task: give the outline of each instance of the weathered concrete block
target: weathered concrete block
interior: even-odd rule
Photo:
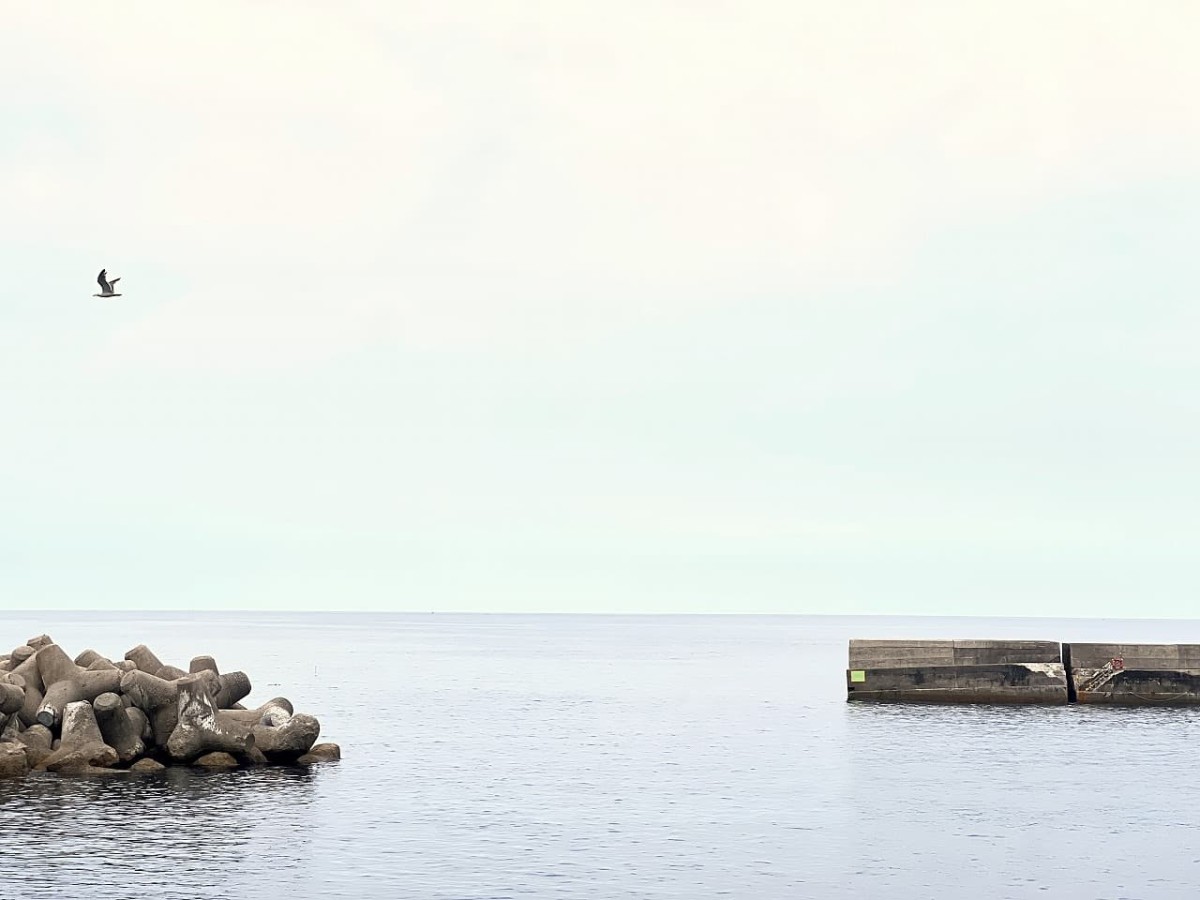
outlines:
[[[51,754],[39,763],[37,767],[51,771],[85,771],[95,767],[112,767],[120,760],[117,751],[105,744],[90,701],[77,701],[67,704],[63,714],[62,735],[59,745]]]
[[[1087,643],[1064,644],[1064,655],[1069,664],[1075,698],[1079,703],[1126,705],[1200,705],[1200,645],[1166,645]]]
[[[281,726],[258,725],[253,728],[255,746],[272,762],[294,762],[311,750],[320,732],[320,726],[318,720],[306,714],[294,714]]]
[[[230,709],[239,701],[248,696],[251,691],[251,681],[245,672],[236,671],[231,673],[219,674],[218,679],[218,686],[214,693],[214,701],[220,709]],[[200,670],[197,674],[208,671],[215,673],[215,670]]]
[[[23,745],[5,742],[0,744],[0,778],[19,777],[28,773],[31,768]]]
[[[98,659],[104,659],[103,656],[93,649],[88,648],[75,657],[74,661],[76,665],[81,667],[86,668],[93,662]]]
[[[134,663],[138,670],[151,675],[157,675],[163,664],[151,650],[142,643],[125,653],[125,659]]]
[[[78,666],[55,644],[48,644],[38,650],[37,663],[45,688],[45,694],[37,712],[37,721],[47,727],[53,727],[62,721],[63,711],[68,704],[78,701],[90,701],[103,692],[118,690],[121,674],[116,668],[106,671],[91,671]]]
[[[11,683],[5,678],[0,680],[0,716],[6,717],[19,712],[24,704],[25,696],[24,683],[18,684]]]
[[[216,751],[242,755],[257,742],[246,725],[231,719],[217,708],[209,688],[211,672],[203,671],[179,679],[175,682],[178,691],[177,724],[166,744],[167,751],[173,760],[187,762],[207,753]]]
[[[28,651],[20,663],[9,672],[9,682],[13,684],[13,676],[18,676],[24,681],[25,699],[22,707],[18,714],[26,727],[36,724],[37,712],[42,702],[45,689],[37,659],[37,652],[26,645],[14,651],[13,658],[18,657],[18,651],[24,650]]]
[[[164,680],[139,669],[123,674],[120,681],[120,690],[139,708],[146,714],[151,727],[151,740],[155,745],[164,746],[172,733],[177,722],[177,706],[178,688],[176,682]]]
[[[92,703],[103,741],[117,751],[119,760],[123,764],[129,763],[144,753],[146,749],[141,733],[146,720],[143,714],[135,709],[125,707],[118,695],[112,692],[101,694]]]
[[[261,724],[276,727],[282,725],[292,716],[294,710],[290,701],[283,697],[277,697],[252,710],[237,709],[233,710],[224,710],[228,718],[251,727]]]
[[[854,640],[849,641],[849,667],[846,673],[848,701],[958,703],[1065,704],[1068,700],[1067,680],[1058,643],[1038,641],[969,640]]]
[[[24,730],[23,724],[21,722],[19,716],[14,713],[7,716],[0,715],[0,720],[3,720],[0,729],[0,742],[7,742],[16,741],[18,737]]]
[[[206,655],[194,657],[190,662],[189,667],[189,673],[195,673],[207,670],[219,675],[219,670],[214,658],[211,656]]]

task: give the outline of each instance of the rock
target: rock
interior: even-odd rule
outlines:
[[[238,760],[228,753],[222,752],[211,752],[201,756],[194,760],[193,765],[208,768],[234,768],[239,765]]]
[[[65,773],[87,773],[96,768],[111,768],[117,764],[118,758],[116,751],[102,743],[93,743],[67,749],[61,748],[42,760],[35,768],[41,770]]]
[[[134,763],[128,771],[142,773],[154,773],[164,771],[166,766],[150,758],[143,758]]]
[[[334,743],[322,743],[314,746],[305,754],[297,759],[297,763],[304,765],[341,760],[340,747]]]

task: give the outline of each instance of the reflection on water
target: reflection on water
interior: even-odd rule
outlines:
[[[22,838],[0,842],[7,883],[22,886],[13,896],[59,898],[84,895],[75,888],[85,888],[91,897],[130,897],[133,884],[155,886],[153,897],[201,898],[238,895],[256,882],[246,860],[256,858],[261,866],[294,870],[303,864],[306,830],[304,826],[305,808],[312,802],[315,771],[277,767],[218,774],[174,767],[162,773],[67,778],[47,774],[0,782],[0,834]],[[237,876],[238,889],[229,894],[230,874],[246,872],[252,877]]]

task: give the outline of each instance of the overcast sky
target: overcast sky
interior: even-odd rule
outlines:
[[[221,2],[198,5],[64,2],[9,4],[0,38],[0,604],[11,607],[906,613],[1189,616],[1200,607],[1200,306],[1200,60],[1200,7],[1190,2],[623,2]],[[121,277],[121,299],[94,299],[99,268]]]

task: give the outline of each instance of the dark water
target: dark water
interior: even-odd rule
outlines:
[[[43,776],[0,783],[0,898],[709,898],[1191,898],[1200,883],[1200,791],[1195,778],[1200,712],[1172,710],[868,707],[844,703],[845,642],[850,636],[1017,637],[1200,642],[1200,622],[692,617],[182,614],[7,614],[0,621],[0,646],[47,631],[73,655],[88,647],[116,657],[143,641],[176,666],[203,652],[251,674],[254,703],[282,693],[323,722],[323,738],[341,743],[346,758],[326,767],[97,780]]]

